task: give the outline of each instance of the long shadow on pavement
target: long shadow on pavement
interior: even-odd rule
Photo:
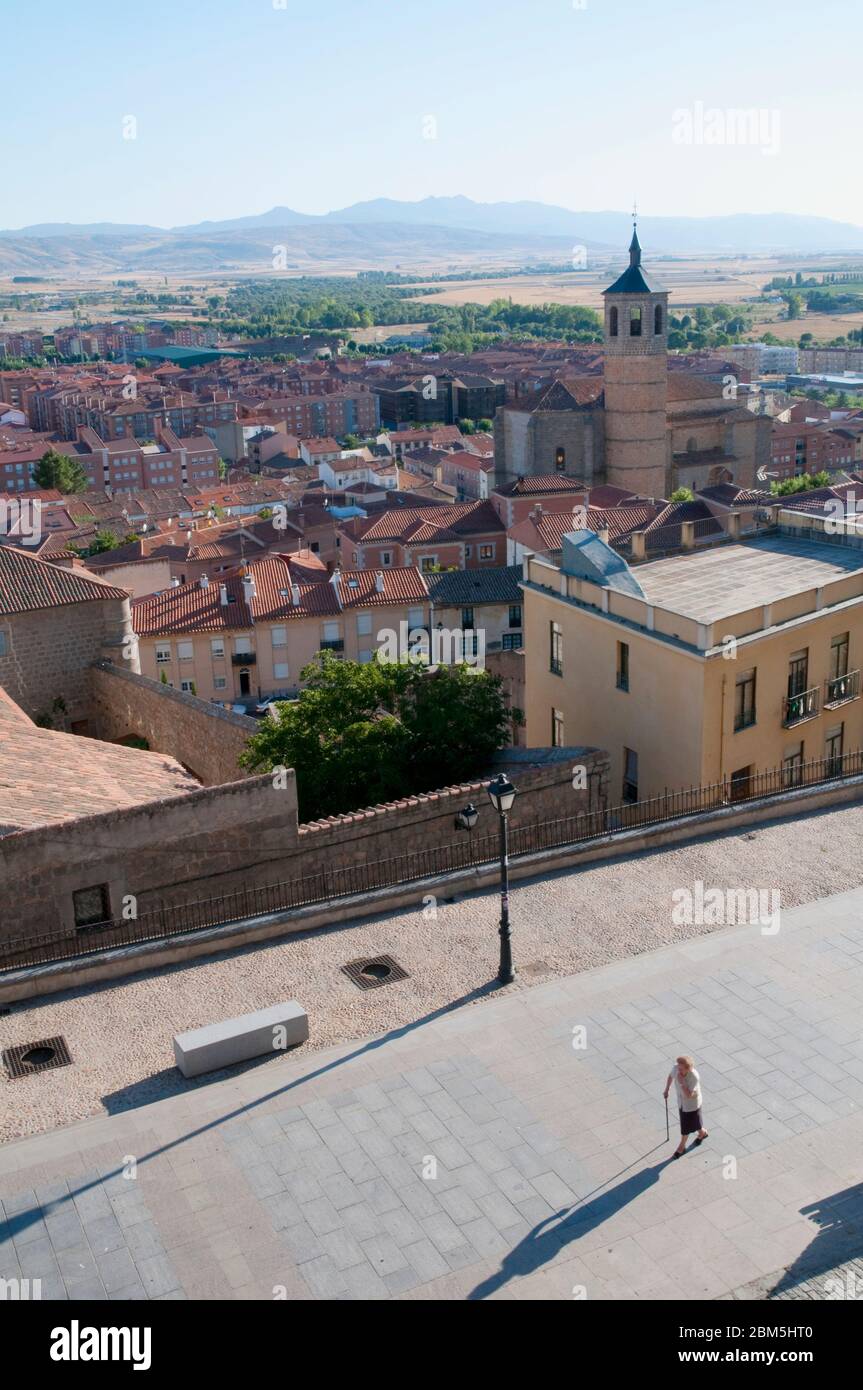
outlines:
[[[558,1254],[563,1247],[578,1240],[617,1213],[658,1182],[661,1171],[673,1160],[668,1158],[636,1173],[609,1190],[596,1189],[598,1196],[590,1192],[572,1208],[564,1208],[536,1225],[503,1259],[499,1270],[474,1288],[467,1297],[472,1301],[486,1299],[514,1277],[523,1277],[535,1271]],[[648,1157],[661,1145],[657,1145],[642,1157]]]

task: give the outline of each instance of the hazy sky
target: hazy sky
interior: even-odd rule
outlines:
[[[277,204],[312,213],[379,196],[408,199],[462,193],[482,201],[536,199],[578,209],[629,209],[635,195],[643,213],[696,215],[767,211],[814,213],[863,224],[863,180],[860,176],[862,0],[642,0],[235,0],[151,0],[141,5],[112,0],[3,0],[2,116],[4,128],[0,228],[46,221],[114,221],[172,225],[262,212]],[[753,144],[706,143],[705,135],[680,144],[681,111],[694,113],[699,102],[714,135],[728,129],[708,112],[758,108],[764,136]],[[136,139],[123,139],[126,117],[135,117]]]

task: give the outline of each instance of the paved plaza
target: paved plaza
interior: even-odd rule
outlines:
[[[0,1150],[0,1277],[40,1280],[42,1298],[631,1299],[761,1298],[813,1287],[834,1265],[852,1269],[863,1251],[863,889],[785,911],[775,936],[754,927],[725,929],[575,975],[436,1013],[379,1038],[292,1056],[148,1105],[8,1144]],[[662,1091],[671,1060],[681,1050],[693,1053],[701,1074],[710,1140],[675,1163],[666,1137]]]

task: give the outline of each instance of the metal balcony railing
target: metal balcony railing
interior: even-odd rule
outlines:
[[[325,639],[320,641],[320,650],[338,652],[344,651],[344,639]]]
[[[233,653],[231,656],[231,662],[233,666],[246,666],[256,664],[256,653],[252,652],[246,652],[244,653]]]
[[[787,727],[817,716],[819,712],[819,690],[816,686],[798,694],[786,698],[784,702],[783,725]]]
[[[825,682],[825,707],[832,708],[840,704],[859,698],[860,692],[860,671],[856,670],[829,680]]]

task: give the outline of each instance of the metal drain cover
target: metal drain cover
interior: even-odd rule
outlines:
[[[36,1042],[21,1044],[3,1051],[2,1059],[11,1080],[71,1064],[72,1060],[66,1043],[63,1037],[56,1037]]]
[[[366,990],[376,988],[389,983],[409,978],[408,974],[392,956],[382,955],[377,957],[363,959],[351,962],[342,967],[342,971],[360,988]]]

